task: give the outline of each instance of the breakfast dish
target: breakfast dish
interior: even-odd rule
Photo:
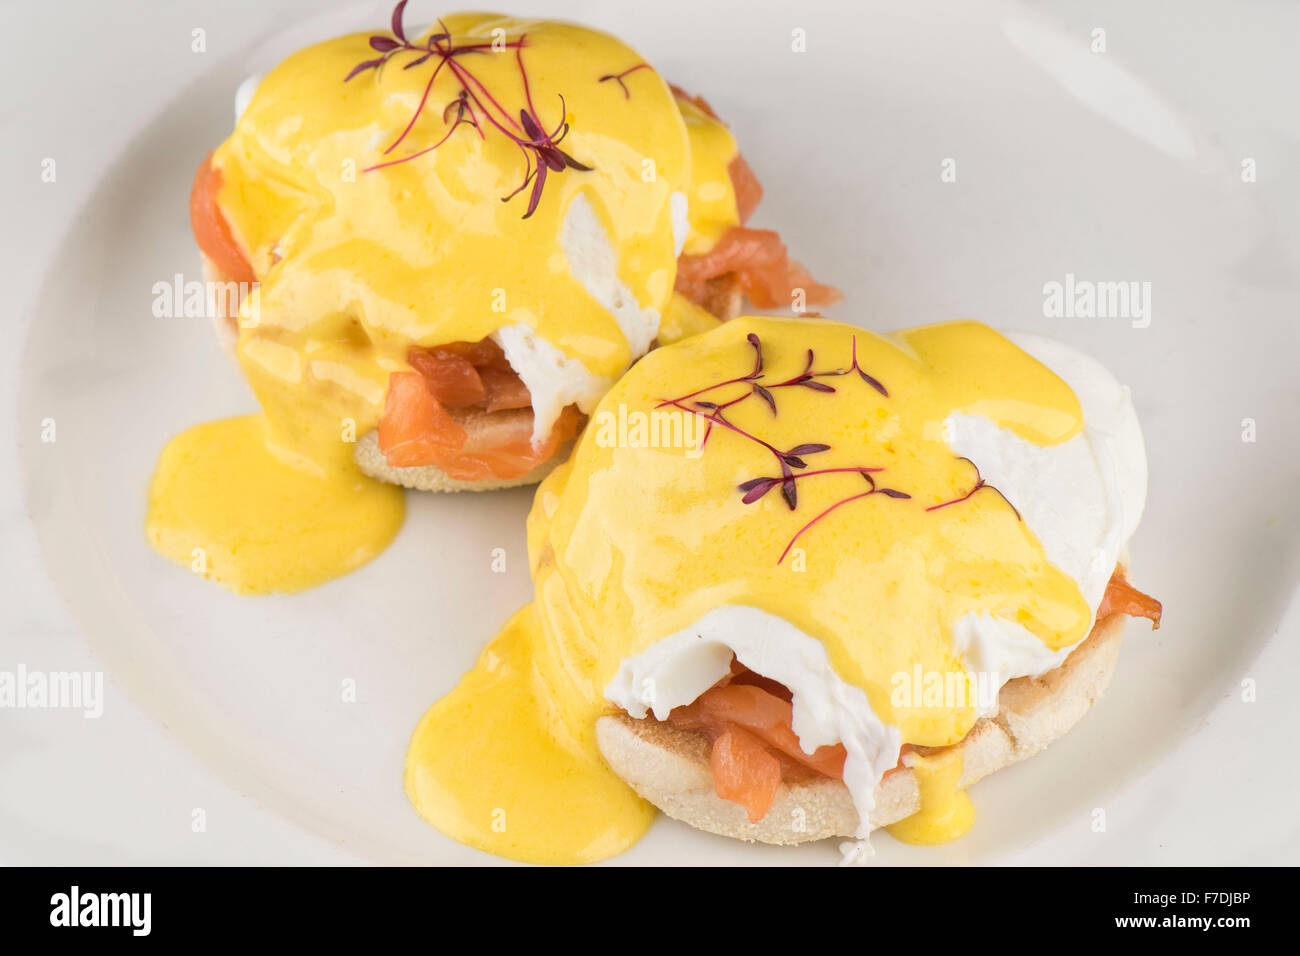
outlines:
[[[348,571],[383,550],[402,522],[402,500],[392,484],[431,491],[486,490],[536,482],[562,458],[600,396],[645,351],[734,317],[746,297],[754,307],[808,308],[837,297],[790,258],[774,232],[745,226],[762,192],[730,132],[705,101],[672,87],[631,48],[612,36],[566,23],[478,14],[449,15],[422,32],[406,32],[403,1],[393,12],[389,33],[350,35],[303,49],[238,91],[235,131],[198,166],[189,214],[210,286],[230,291],[214,300],[213,319],[257,395],[263,414],[199,426],[177,437],[161,456],[151,493],[149,537],[161,552],[241,592],[296,590]]]
[[[427,711],[408,747],[405,789],[420,815],[459,841],[514,859],[559,863],[599,861],[633,845],[659,810],[698,828],[743,840],[785,845],[840,836],[848,859],[864,859],[873,829],[919,845],[956,840],[974,824],[969,785],[1046,747],[1077,723],[1110,683],[1127,615],[1160,621],[1161,605],[1128,583],[1128,546],[1145,506],[1147,461],[1129,393],[1093,360],[1055,342],[960,321],[882,336],[822,319],[737,317],[743,305],[804,311],[838,296],[790,259],[776,234],[745,225],[762,193],[731,133],[705,101],[670,85],[620,39],[566,23],[458,13],[408,35],[399,2],[387,33],[342,37],[300,51],[238,91],[234,132],[198,166],[189,215],[210,286],[227,290],[212,312],[218,334],[249,380],[263,413],[194,426],[163,449],[151,490],[147,532],[158,551],[239,592],[297,591],[351,570],[381,552],[402,525],[405,487],[429,491],[487,490],[541,481],[527,527],[535,600],[512,618],[456,689]]]
[[[551,863],[589,862],[618,854],[640,839],[658,808],[699,828],[745,840],[787,844],[841,836],[848,859],[862,859],[878,826],[905,842],[927,844],[956,839],[974,823],[967,785],[1050,744],[1080,719],[1110,680],[1126,615],[1160,620],[1160,604],[1128,584],[1127,547],[1145,508],[1146,464],[1142,434],[1127,391],[1097,362],[1057,342],[959,321],[882,336],[827,320],[743,317],[647,355],[603,397],[569,459],[539,485],[527,527],[535,601],[515,614],[456,688],[430,708],[413,733],[407,756],[406,793],[425,820],[464,843],[510,858]]]

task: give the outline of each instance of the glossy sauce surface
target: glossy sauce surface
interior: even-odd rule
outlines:
[[[150,489],[147,534],[152,545],[165,556],[242,595],[300,591],[361,566],[385,549],[402,525],[405,502],[400,488],[374,481],[347,464],[310,470],[280,459],[266,439],[264,416],[252,415],[202,424],[177,435],[162,451]]]
[[[934,845],[948,842],[965,834],[973,824],[976,813],[969,797],[959,786],[963,768],[963,758],[960,751],[954,750],[923,757],[915,754],[909,764],[917,782],[920,798],[920,810],[908,817],[886,827],[890,835],[904,842],[919,845]]]

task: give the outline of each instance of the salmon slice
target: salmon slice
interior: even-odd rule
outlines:
[[[796,289],[802,289],[807,305],[826,305],[842,297],[836,288],[816,282],[804,267],[790,260],[786,249],[776,232],[737,226],[729,230],[709,252],[698,255],[685,255],[679,258],[675,289],[697,304],[709,293],[708,280],[734,272],[749,300],[758,308],[789,307]]]
[[[512,369],[485,368],[478,371],[485,390],[484,409],[489,412],[505,410],[531,408],[531,396],[527,387]]]
[[[1158,629],[1162,615],[1162,606],[1161,602],[1131,586],[1126,580],[1122,572],[1117,568],[1109,581],[1096,615],[1098,620],[1114,614],[1124,614],[1134,617],[1146,617],[1152,621],[1153,629]]]
[[[533,415],[531,408],[490,411],[479,406],[449,410],[432,391],[424,374],[416,371],[391,374],[384,412],[379,425],[379,446],[389,464],[397,467],[436,466],[452,478],[463,481],[508,480],[522,477],[550,458],[580,428],[581,416],[572,405],[564,410],[546,438],[535,446],[532,441]],[[451,376],[444,369],[438,372],[439,387],[445,387]]]
[[[461,422],[470,436],[459,454],[441,457],[433,463],[456,480],[473,481],[489,479],[508,480],[525,476],[539,465],[555,456],[561,446],[575,435],[581,426],[583,417],[574,406],[567,406],[545,439],[538,445],[532,444],[533,414],[531,409],[510,410],[501,412],[475,412]]]
[[[251,264],[233,234],[227,221],[216,204],[222,183],[221,171],[212,166],[210,152],[197,169],[191,191],[189,208],[192,229],[197,243],[204,254],[224,273],[232,280],[238,282],[254,282],[255,278]]]
[[[411,347],[407,356],[409,364],[424,376],[430,390],[446,407],[454,409],[480,407],[490,412],[531,407],[531,397],[527,387],[509,364],[500,346],[488,337],[477,343],[458,342],[432,348]]]
[[[792,728],[792,704],[763,687],[744,683],[732,682],[711,687],[693,703],[673,710],[669,716],[669,722],[679,729],[701,731],[715,739],[730,729],[740,727],[756,735],[774,752],[818,774],[841,780],[846,753],[842,744],[821,746],[812,755],[804,752]]]
[[[414,372],[391,375],[385,410],[379,429],[380,448],[391,466],[436,466],[454,479],[467,481],[519,479],[552,457],[580,428],[582,417],[573,406],[565,409],[545,440],[533,445],[534,420],[529,391],[508,363],[500,346],[489,338],[474,343],[458,342],[428,348],[412,346],[406,356]]]
[[[526,449],[531,447],[534,419],[531,408],[507,410],[493,413],[478,408],[452,414],[467,433],[467,438],[460,451],[466,454],[483,454],[499,451]]]
[[[738,152],[727,168],[728,170],[736,200],[740,225],[744,225],[760,203],[763,193],[761,185],[752,169]]]
[[[407,360],[414,370],[422,376],[429,391],[445,408],[466,408],[481,404],[486,401],[486,389],[479,372],[469,359],[453,351],[441,348],[427,349],[414,347],[408,350]]]
[[[768,752],[759,738],[740,727],[733,727],[722,733],[714,742],[710,757],[716,792],[720,798],[737,803],[745,808],[750,823],[756,823],[763,819],[772,805],[782,778],[782,770],[779,761]]]
[[[820,747],[812,756],[803,752],[792,729],[791,693],[779,683],[757,675],[733,661],[732,674],[690,705],[672,710],[668,722],[676,728],[704,733],[711,741],[710,761],[718,797],[745,806],[751,824],[765,817],[781,782],[803,782],[821,775],[841,779],[845,757],[843,745]]]
[[[400,372],[390,375],[385,407],[378,429],[379,444],[389,464],[399,468],[427,464],[458,452],[465,442],[468,435],[455,421],[428,388],[422,375],[417,372]]]
[[[440,345],[428,350],[458,356],[466,360],[481,371],[488,368],[499,368],[512,370],[500,345],[490,337],[475,342],[458,341]]]

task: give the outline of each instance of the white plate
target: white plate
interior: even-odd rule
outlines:
[[[1047,753],[974,788],[980,821],[963,842],[922,851],[879,838],[879,860],[892,863],[1034,861],[1138,859],[1131,837],[1083,847],[1096,808],[1124,806],[1119,795],[1187,739],[1250,670],[1295,592],[1300,559],[1295,437],[1299,432],[1293,317],[1277,306],[1298,291],[1284,248],[1240,181],[1238,166],[1110,56],[1088,53],[1086,33],[1063,34],[1015,6],[989,1],[940,12],[909,3],[807,8],[747,1],[742,16],[721,6],[659,2],[654,18],[602,3],[511,3],[519,11],[562,15],[623,34],[674,82],[705,94],[729,123],[768,190],[757,223],[780,228],[792,250],[848,293],[831,315],[879,330],[964,316],[1057,336],[1094,352],[1132,387],[1148,440],[1152,485],[1147,515],[1133,547],[1136,581],[1165,601],[1165,624],[1157,634],[1132,624],[1115,684],[1087,720]],[[154,555],[142,536],[145,489],[162,443],[189,424],[253,409],[248,390],[217,348],[206,321],[152,317],[152,283],[199,272],[185,213],[190,177],[203,153],[228,133],[235,84],[307,40],[386,23],[385,3],[325,15],[202,71],[114,157],[61,250],[36,307],[20,367],[21,477],[49,575],[111,681],[167,733],[123,717],[116,727],[140,748],[132,763],[56,771],[50,741],[82,729],[63,720],[57,735],[33,714],[0,714],[19,729],[8,760],[45,773],[2,801],[4,850],[17,860],[331,860],[330,845],[375,863],[488,861],[424,825],[406,803],[400,783],[405,740],[423,710],[456,682],[510,611],[530,598],[522,527],[530,492],[410,498],[407,524],[389,551],[355,574],[299,596],[239,599]],[[282,821],[230,811],[221,840],[185,843],[194,802],[178,796],[167,821],[141,821],[114,778],[153,773],[171,794],[177,775],[192,774],[197,800],[217,800],[210,774]],[[829,863],[833,843],[791,850],[745,847],[662,820],[620,863]],[[1070,273],[1087,280],[1151,282],[1152,320],[1045,318],[1042,287]],[[40,660],[40,632],[26,631],[3,658]],[[57,443],[29,440],[45,417],[57,421]],[[491,573],[490,553],[504,547],[508,572]],[[1258,421],[1259,441],[1242,441],[1242,419]],[[358,702],[341,702],[342,681],[356,681]],[[806,30],[807,53],[791,52],[794,29]],[[1180,758],[1221,767],[1221,753]],[[957,182],[942,181],[944,160],[956,161]],[[178,745],[195,759],[182,763],[164,753]],[[1209,858],[1244,858],[1224,844]]]

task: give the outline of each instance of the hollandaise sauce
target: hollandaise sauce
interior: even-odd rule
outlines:
[[[616,377],[648,346],[672,301],[678,238],[674,234],[674,197],[691,195],[689,233],[696,248],[738,221],[728,169],[737,147],[724,126],[676,96],[635,51],[609,35],[566,24],[467,14],[450,16],[374,65],[369,32],[330,40],[295,53],[265,76],[231,134],[199,172],[192,204],[200,246],[228,277],[256,277],[238,317],[237,357],[263,409],[262,417],[200,426],[174,439],[159,462],[150,498],[148,537],[162,553],[242,593],[297,590],[349,571],[384,549],[402,519],[400,495],[359,474],[352,460],[356,441],[381,423],[392,373],[407,372],[410,347],[479,342],[507,326],[521,327],[555,352],[546,362],[575,364],[593,380]],[[698,327],[700,318],[681,306],[672,328]]]
[[[541,484],[529,520],[529,552],[536,599],[508,625],[461,684],[428,712],[414,733],[407,759],[407,794],[428,821],[461,841],[520,860],[583,862],[616,852],[634,842],[647,824],[646,809],[604,764],[594,741],[593,722],[610,708],[602,693],[624,660],[725,605],[748,605],[779,616],[822,642],[840,679],[863,689],[875,714],[915,747],[946,747],[963,739],[977,718],[975,704],[902,706],[891,700],[891,675],[913,672],[964,672],[952,639],[955,622],[970,612],[995,614],[1021,624],[1052,649],[1079,641],[1092,625],[1090,609],[1074,581],[1053,565],[1014,507],[978,475],[978,464],[953,454],[943,424],[953,412],[982,415],[1026,441],[1046,446],[1067,441],[1083,427],[1079,401],[1064,381],[999,334],[973,321],[923,327],[885,337],[825,320],[742,318],[646,356],[601,401],[571,459]],[[971,808],[959,790],[960,758],[917,762],[923,811],[904,836],[927,843],[957,835],[969,825]]]
[[[948,842],[965,834],[974,822],[975,811],[968,794],[959,787],[964,764],[960,750],[943,750],[931,755],[912,754],[904,760],[917,781],[921,805],[918,812],[886,828],[891,835],[904,842],[919,845],[933,845]]]
[[[359,567],[385,549],[401,526],[405,507],[401,489],[366,478],[345,460],[313,467],[277,455],[274,444],[266,442],[264,416],[253,415],[206,423],[181,433],[163,449],[150,491],[147,530],[151,544],[164,555],[241,594],[299,591]]]
[[[422,719],[412,738],[406,772],[406,791],[422,814],[447,834],[464,843],[511,859],[557,864],[594,862],[622,852],[640,838],[653,820],[655,810],[609,771],[596,751],[593,711],[565,706],[537,664],[549,656],[537,643],[545,639],[531,604],[514,616],[452,693],[437,703]]]

